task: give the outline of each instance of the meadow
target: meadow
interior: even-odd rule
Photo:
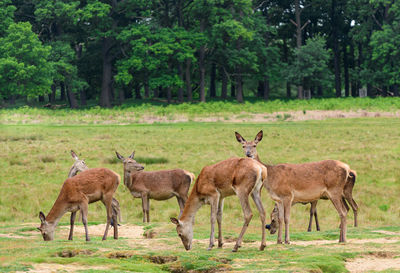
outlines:
[[[71,125],[51,124],[52,115],[47,115],[40,124],[10,125],[3,118],[0,127],[0,254],[0,272],[32,270],[95,272],[121,272],[130,271],[153,272],[181,272],[254,271],[345,272],[347,262],[361,258],[390,260],[395,261],[400,254],[400,217],[398,199],[400,189],[400,120],[392,118],[333,119],[322,121],[255,123],[200,123],[196,122],[148,124],[110,125],[77,124]],[[291,245],[275,245],[276,235],[267,235],[267,248],[262,252],[258,250],[260,237],[258,212],[252,202],[252,208],[254,215],[239,252],[232,254],[231,249],[243,223],[241,207],[236,197],[226,198],[223,221],[224,248],[207,251],[209,231],[209,206],[203,206],[197,214],[194,235],[195,240],[192,251],[185,251],[168,217],[178,216],[179,208],[175,198],[161,202],[150,200],[152,224],[142,224],[141,199],[133,199],[121,181],[115,197],[120,201],[123,219],[120,240],[114,241],[111,236],[107,241],[100,241],[106,217],[104,207],[100,202],[89,205],[89,222],[92,242],[85,242],[81,224],[79,224],[73,241],[67,241],[69,213],[63,217],[56,231],[54,242],[44,242],[36,228],[39,224],[38,214],[41,209],[46,215],[55,200],[73,162],[69,152],[73,148],[89,167],[107,167],[123,175],[123,164],[115,157],[115,150],[127,157],[135,149],[137,162],[143,163],[146,171],[181,167],[198,175],[202,167],[230,157],[243,156],[241,145],[235,139],[234,132],[238,131],[248,140],[252,139],[261,128],[264,132],[264,138],[257,147],[261,159],[266,163],[274,164],[286,162],[298,163],[328,159],[336,159],[348,163],[358,174],[353,193],[359,207],[359,228],[352,227],[353,215],[351,210],[348,215],[348,244],[338,244],[339,230],[339,217],[331,202],[321,200],[317,206],[321,231],[306,232],[309,216],[309,205],[298,204],[293,207],[291,217]],[[262,199],[268,215],[274,204],[264,189]],[[13,112],[2,110],[3,117],[11,117]]]

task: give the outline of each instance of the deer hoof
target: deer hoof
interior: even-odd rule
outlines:
[[[218,248],[222,248],[223,244],[224,243],[220,242],[218,244]]]
[[[259,249],[261,251],[263,251],[265,249],[266,245],[264,244],[262,244]]]
[[[285,241],[285,244],[290,244],[290,241]]]
[[[278,239],[277,244],[283,244],[281,240],[279,240]]]

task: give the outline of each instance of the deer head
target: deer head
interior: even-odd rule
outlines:
[[[276,204],[275,204],[274,208],[270,215],[271,223],[266,225],[266,230],[267,228],[270,232],[270,234],[272,234],[276,233],[276,232],[279,227],[279,217],[278,208]]]
[[[134,152],[127,158],[126,158],[121,155],[116,151],[117,158],[121,160],[123,162],[124,166],[124,171],[131,172],[140,171],[144,169],[144,167],[133,159],[135,154],[135,152]]]
[[[256,148],[258,143],[262,140],[263,136],[263,131],[261,130],[256,136],[254,140],[252,141],[247,141],[237,132],[235,132],[235,135],[238,142],[242,144],[243,150],[246,156],[251,158],[255,159],[258,157],[257,150]]]
[[[89,169],[84,160],[80,160],[77,155],[72,149],[71,151],[71,155],[72,157],[75,161],[72,167],[72,170],[73,168],[75,172],[81,172],[86,170]]]
[[[192,246],[193,232],[193,226],[191,221],[187,222],[183,222],[175,218],[170,218],[171,222],[176,225],[176,230],[186,250],[190,250]]]
[[[54,239],[54,234],[55,226],[47,222],[44,213],[40,211],[39,216],[40,221],[41,219],[41,223],[40,227],[37,228],[41,233],[43,237],[44,241],[50,241]]]

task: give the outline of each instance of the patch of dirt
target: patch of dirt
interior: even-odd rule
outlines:
[[[66,264],[59,264],[45,263],[41,263],[39,264],[35,264],[33,265],[33,269],[30,270],[30,272],[41,273],[55,272],[59,271],[66,272],[75,272],[83,270],[98,270],[107,271],[111,268],[104,266],[91,266],[81,265],[76,263]]]
[[[199,122],[235,122],[233,123],[242,122],[262,122],[285,121],[323,120],[333,118],[349,118],[372,117],[378,118],[379,117],[400,117],[400,111],[394,112],[370,112],[362,110],[354,111],[332,110],[309,110],[304,113],[303,111],[289,111],[285,112],[283,111],[271,113],[261,113],[257,114],[247,113],[241,113],[229,116],[227,121],[224,116],[200,117],[196,117],[189,120]],[[153,123],[157,122],[166,123],[171,123],[188,122],[189,118],[184,116],[164,117],[145,115],[136,121],[140,123]]]
[[[393,269],[397,270],[400,269],[400,258],[393,258],[398,255],[394,252],[378,251],[369,253],[364,257],[348,260],[346,263],[346,269],[352,272],[378,271],[388,270],[389,269]]]
[[[114,259],[124,259],[131,258],[135,253],[131,251],[119,251],[117,252],[113,252],[106,255],[107,258]]]
[[[153,263],[160,264],[171,263],[169,262],[174,262],[179,258],[176,256],[150,256],[146,257]]]
[[[152,239],[155,238],[155,237],[157,233],[153,230],[148,230],[144,232],[143,236],[148,239]]]
[[[56,256],[67,258],[74,257],[78,255],[91,255],[93,252],[90,250],[64,250],[59,252],[58,253],[57,251]]]
[[[134,225],[124,224],[118,227],[118,231],[119,237],[129,238],[130,239],[134,239],[143,238],[143,227]],[[100,224],[98,225],[89,225],[88,227],[89,237],[102,237],[104,233],[106,224]],[[62,226],[55,230],[55,237],[60,238],[67,238],[69,233],[69,226]],[[74,237],[81,236],[85,236],[85,231],[83,225],[75,225],[74,230]],[[108,234],[108,239],[113,239],[113,227],[110,227]]]
[[[9,234],[0,234],[0,237],[7,238],[22,239],[26,239],[27,237],[19,235]]]

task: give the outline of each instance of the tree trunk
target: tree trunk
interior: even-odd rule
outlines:
[[[216,64],[214,63],[213,62],[211,66],[210,79],[210,85],[209,90],[211,99],[216,97]]]
[[[337,12],[336,10],[337,4],[336,0],[332,0],[331,5],[331,26],[332,30],[334,61],[335,79],[335,83],[336,97],[341,97],[341,87],[340,68],[340,55],[338,37],[338,27]]]
[[[302,45],[302,30],[300,14],[301,14],[300,5],[300,0],[295,0],[295,7],[296,25],[296,43],[298,50]],[[303,99],[303,83],[302,85],[303,80],[301,80],[301,82],[298,86],[298,92],[297,96],[299,99]]]
[[[347,47],[344,43],[343,45],[343,58],[344,74],[345,92],[345,96],[348,97],[350,92],[349,83],[349,73],[348,69],[349,67],[348,60]]]
[[[231,97],[234,98],[236,97],[235,83],[232,81],[231,82]]]
[[[190,102],[192,102],[192,92],[191,79],[190,70],[191,64],[191,60],[189,57],[186,61],[185,76],[186,85],[187,99]]]
[[[291,84],[288,82],[286,82],[286,96],[287,98],[291,98]]]
[[[51,86],[51,94],[49,95],[49,99],[50,103],[53,103],[51,104],[55,103],[56,89],[56,85],[54,82]]]
[[[400,96],[399,95],[399,86],[400,85],[397,84],[393,85],[393,95],[396,97]]]
[[[44,102],[45,100],[44,96],[38,96],[38,101],[40,102]]]
[[[138,100],[142,99],[141,92],[140,94],[141,89],[141,85],[138,83],[134,85],[135,97],[136,100]]]
[[[150,96],[150,91],[148,79],[146,77],[144,84],[144,88],[145,92],[144,95],[147,100]]]
[[[369,82],[367,85],[367,95],[368,97],[372,97],[373,95],[372,90],[372,86]]]
[[[162,87],[157,87],[155,88],[154,88],[153,92],[154,92],[153,96],[154,98],[158,98],[159,96],[159,91],[161,88]]]
[[[67,84],[66,87],[66,91],[69,104],[71,109],[75,109],[78,108],[78,104],[76,98],[75,99],[75,94],[71,91],[69,86]]]
[[[318,86],[317,89],[317,95],[320,97],[324,96],[323,95],[323,91],[322,86]]]
[[[182,63],[179,63],[178,67],[178,71],[179,77],[182,83],[184,82],[184,78],[183,67]],[[178,89],[178,100],[181,104],[184,100],[183,93],[183,86],[180,86]]]
[[[15,95],[11,95],[8,102],[10,103],[8,104],[14,105],[15,104],[16,96]]]
[[[127,87],[126,85],[123,89],[124,91],[124,98],[127,99],[132,98],[133,96],[132,92],[133,86],[132,88],[132,83],[129,83]]]
[[[236,94],[236,98],[239,103],[243,103],[244,99],[243,98],[243,86],[242,81],[241,70],[239,67],[237,71],[238,73],[238,75],[236,77],[236,87],[237,91]]]
[[[201,102],[205,102],[206,101],[205,96],[205,45],[201,45],[200,47],[199,54],[199,59],[200,79],[200,91],[199,89],[200,100]],[[205,28],[205,18],[202,18],[200,24],[200,32],[203,33]]]
[[[261,98],[262,97],[263,97],[264,86],[264,82],[262,81],[258,81],[257,93],[257,97]]]
[[[112,42],[111,38],[103,38],[102,41],[102,55],[103,65],[102,82],[100,98],[99,104],[103,107],[111,107],[110,95],[111,91],[112,77],[112,58],[111,53],[110,51],[112,46]]]
[[[266,76],[265,75],[263,85],[264,89],[263,92],[263,96],[264,100],[269,100],[270,90],[269,78],[270,77]]]
[[[222,99],[226,99],[227,97],[227,92],[228,78],[223,68],[223,66],[220,70],[221,75],[222,79],[221,88],[221,97]]]
[[[119,97],[118,95],[119,99],[119,103],[120,105],[123,104],[124,100],[125,100],[124,91],[122,88],[120,89],[119,89],[118,93]]]
[[[172,100],[171,88],[169,85],[167,88],[167,100],[168,104],[170,104]]]
[[[355,63],[354,46],[352,41],[350,44],[350,57],[351,57],[350,62],[350,66],[354,71],[355,67]],[[357,96],[357,92],[356,91],[357,85],[356,80],[355,82],[353,75],[351,78],[351,96],[355,97]]]
[[[66,99],[65,86],[63,81],[61,81],[60,84],[60,99],[61,101],[65,101]]]
[[[80,93],[80,104],[83,106],[87,105],[86,96],[86,92],[85,90],[81,90]]]

